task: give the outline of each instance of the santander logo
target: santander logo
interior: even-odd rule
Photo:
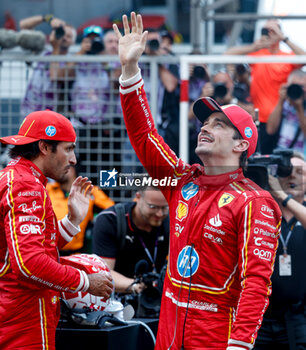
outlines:
[[[212,226],[217,227],[218,227],[222,226],[222,222],[218,213],[217,215],[209,220],[209,222]]]

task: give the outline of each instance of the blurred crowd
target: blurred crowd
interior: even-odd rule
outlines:
[[[275,148],[289,148],[304,153],[304,142],[306,131],[304,116],[304,103],[306,80],[302,65],[285,63],[271,64],[255,64],[218,65],[190,64],[189,93],[190,106],[200,96],[212,96],[220,105],[237,104],[249,112],[257,120],[260,133],[260,140],[258,151],[263,154],[271,154]],[[124,128],[122,124],[120,98],[118,91],[119,63],[116,59],[110,59],[108,63],[92,62],[39,62],[34,66],[21,107],[21,118],[34,110],[51,109],[69,116],[80,133],[95,140],[95,144],[90,144],[91,149],[102,147],[116,154],[114,160],[122,164],[122,170],[127,170],[136,160],[128,140],[122,143],[122,134],[118,130]],[[51,49],[43,52],[44,56],[57,55],[103,55],[118,56],[118,41],[113,30],[105,30],[97,25],[86,26],[78,37],[80,44],[79,51],[71,54],[70,49],[77,39],[76,29],[63,21],[51,15],[42,16],[38,15],[20,20],[20,30],[30,30],[44,22],[49,23],[51,32],[48,39]],[[157,124],[160,133],[176,153],[179,148],[179,112],[180,90],[180,64],[158,64],[157,98]],[[304,55],[305,51],[292,42],[282,31],[280,24],[277,20],[269,20],[263,26],[260,38],[248,45],[230,47],[223,54],[230,55],[270,56],[275,55]],[[172,46],[174,42],[172,32],[148,28],[149,32],[145,56],[174,56]],[[200,126],[190,107],[189,117],[190,150],[194,149],[194,137],[199,131]],[[149,99],[152,84],[150,66],[144,63],[141,67]],[[192,150],[189,155],[189,163],[199,162],[197,157]],[[287,45],[291,52],[283,52],[280,47],[281,42]],[[121,148],[130,151],[120,155]],[[110,143],[110,138],[121,141]],[[81,129],[87,125],[86,133]]]

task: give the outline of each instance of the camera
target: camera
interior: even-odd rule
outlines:
[[[304,91],[302,86],[297,84],[292,84],[288,86],[287,91],[287,95],[290,99],[295,100],[299,99],[300,98],[304,95]]]
[[[235,67],[235,71],[238,76],[243,76],[244,74],[248,72],[249,74],[249,66],[246,64],[237,64]]]
[[[56,40],[58,40],[62,38],[65,34],[65,31],[63,26],[60,26],[56,28],[55,31],[55,36]]]
[[[154,318],[159,316],[161,301],[161,292],[158,287],[159,274],[151,272],[142,275],[137,281],[142,282],[146,285],[146,288],[139,294],[138,299],[138,304],[136,312],[136,316],[139,317]]]
[[[91,39],[91,49],[86,53],[89,55],[94,55],[98,54],[104,50],[104,45],[102,39],[98,37],[94,37],[96,38]]]
[[[125,294],[120,297],[120,301],[124,304],[128,303],[134,307],[136,317],[143,318],[158,318],[159,316],[160,309],[163,284],[166,271],[167,265],[165,264],[159,273],[151,272],[147,272],[149,269],[149,263],[145,260],[139,260],[135,266],[135,283],[142,283],[147,287],[139,294]]]
[[[261,35],[264,36],[269,36],[269,29],[264,27],[261,29]]]
[[[159,50],[160,46],[160,44],[158,40],[157,39],[153,39],[148,41],[148,46],[150,50],[150,51],[154,52]]]
[[[207,72],[206,71],[204,67],[200,66],[194,66],[192,74],[192,77],[195,78],[203,80],[208,80]]]
[[[224,98],[227,94],[228,90],[226,86],[224,86],[226,85],[222,83],[218,83],[214,85],[214,91],[213,98]]]
[[[235,83],[233,92],[233,96],[243,103],[250,103],[249,100],[249,88],[247,84],[243,83]]]
[[[273,154],[263,155],[254,155],[249,158],[248,164],[247,168],[245,172],[245,176],[249,178],[257,184],[262,188],[268,190],[269,188],[268,175],[269,177],[269,169],[271,172],[275,172],[271,174],[280,177],[286,177],[291,175],[293,167],[291,163],[291,159],[293,154],[293,149],[277,149],[273,151]]]

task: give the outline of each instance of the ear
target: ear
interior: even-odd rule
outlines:
[[[240,140],[234,140],[238,142],[237,143],[233,148],[233,152],[237,153],[241,153],[248,149],[249,147],[249,143],[248,141],[243,139],[238,139]]]
[[[38,144],[40,151],[43,155],[47,155],[49,151],[50,145],[49,145],[42,140],[40,140]]]
[[[138,201],[141,197],[141,196],[140,192],[136,192],[135,197],[136,200]]]

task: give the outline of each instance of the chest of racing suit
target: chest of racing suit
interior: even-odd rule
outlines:
[[[273,269],[281,216],[278,206],[269,194],[244,177],[241,168],[233,172],[215,176],[206,176],[203,166],[186,164],[173,153],[156,131],[146,98],[140,74],[121,85],[121,98],[125,120],[130,140],[140,160],[162,191],[168,201],[170,210],[170,244],[168,269],[164,287],[157,345],[156,349],[180,349],[183,342],[186,349],[225,349],[227,345],[236,349],[252,349],[264,313],[268,305],[268,297],[271,293],[271,284],[270,279]],[[220,336],[213,336],[214,331],[221,327],[226,329]]]
[[[45,187],[47,180],[35,164],[21,157],[17,157],[4,169],[0,173],[0,297],[0,321],[1,325],[0,338],[0,344],[8,343],[7,347],[13,346],[10,342],[13,338],[13,328],[32,326],[34,321],[38,323],[38,329],[43,329],[38,322],[45,325],[44,335],[49,327],[55,329],[59,315],[59,291],[85,291],[88,287],[88,279],[85,273],[77,269],[59,264],[58,248],[68,242],[78,231],[66,217],[58,223],[52,208],[51,202],[47,194]],[[38,342],[42,342],[42,337],[38,334]],[[32,345],[36,334],[32,334]],[[41,317],[41,321],[35,321]]]

